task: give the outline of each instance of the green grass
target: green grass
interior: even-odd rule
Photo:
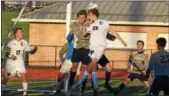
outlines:
[[[14,22],[13,23],[12,18],[17,18],[17,17],[19,13],[17,12],[3,12],[1,13],[2,15],[2,31],[1,29],[2,33],[2,34],[1,38],[2,36],[1,41],[2,39],[1,43],[3,43],[8,34],[8,33]],[[19,22],[16,24],[16,27],[20,27],[24,29],[24,37],[23,35],[24,39],[29,40],[29,23]]]
[[[146,91],[145,90],[145,89],[142,83],[138,80],[135,80],[127,86],[124,90],[123,89],[119,95],[116,96],[144,96]],[[53,89],[54,91],[56,84],[55,86],[55,81],[54,79],[52,83],[50,82],[44,82],[49,80],[36,80],[36,83],[34,79],[34,81],[35,83],[32,82],[32,80],[29,80],[30,84],[29,82],[29,89],[42,89],[51,90]],[[98,96],[112,96],[112,93],[111,93],[104,88],[104,80],[99,80],[99,93],[100,95]],[[27,96],[53,96],[53,94],[51,93],[47,93],[33,92],[29,92],[29,95]],[[9,81],[8,88],[10,87],[11,88],[22,88],[21,83],[17,82],[19,81],[15,82],[13,79],[13,81]],[[85,90],[85,95],[83,96],[92,96],[92,91],[93,93],[91,86],[90,80],[88,80],[87,87],[86,92]],[[111,80],[111,84],[113,88],[118,88],[116,87],[120,86],[118,85],[124,81],[121,79],[114,79],[116,80]],[[17,96],[21,96],[22,93],[21,92],[11,91],[12,92],[8,92],[4,95],[7,96],[12,96],[10,95]],[[77,92],[79,91],[78,89]],[[161,92],[160,94],[162,94]],[[58,96],[60,96],[59,94]]]
[[[17,12],[3,12],[1,13],[2,17],[2,19],[1,23],[2,21],[1,25],[2,23],[1,28],[1,44],[4,43],[5,39],[7,36],[10,29],[13,25],[14,21],[13,23],[12,18],[17,18],[17,17],[19,13]],[[24,32],[23,37],[24,39],[29,40],[29,23],[19,22],[16,24],[16,27],[20,27],[23,28]],[[4,58],[4,54],[5,52],[2,53],[2,58]]]

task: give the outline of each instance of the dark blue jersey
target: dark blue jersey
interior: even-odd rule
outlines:
[[[169,52],[168,52],[164,50],[159,50],[161,51],[158,51],[152,54],[152,55],[150,59],[148,70],[151,71],[153,71],[154,76],[168,76],[169,78]]]

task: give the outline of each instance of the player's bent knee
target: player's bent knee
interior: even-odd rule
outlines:
[[[27,82],[27,74],[25,73],[20,73],[22,78],[22,82]]]
[[[124,85],[128,85],[131,81],[131,79],[127,78],[126,78],[124,82]]]
[[[149,84],[148,81],[144,81],[144,84],[146,88],[149,88]]]
[[[107,72],[111,72],[112,70],[112,68],[109,62],[107,65],[106,63],[106,70]]]

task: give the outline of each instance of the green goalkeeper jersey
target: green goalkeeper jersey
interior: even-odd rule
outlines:
[[[133,67],[137,66],[139,69],[136,68],[136,70],[133,70],[132,73],[136,73],[140,74],[142,73],[138,70],[140,69],[144,74],[146,70],[148,65],[148,55],[144,52],[138,53],[140,52],[135,51],[137,52],[135,52],[130,56],[129,61],[129,66],[133,66]]]
[[[88,49],[89,47],[89,40],[90,36],[84,36],[82,32],[82,27],[84,27],[77,22],[73,22],[72,24],[71,22],[70,28],[70,32],[73,32],[75,37],[74,48],[83,48]]]

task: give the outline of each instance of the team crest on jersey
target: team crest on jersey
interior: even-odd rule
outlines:
[[[24,46],[24,44],[25,43],[21,42],[21,46]]]

